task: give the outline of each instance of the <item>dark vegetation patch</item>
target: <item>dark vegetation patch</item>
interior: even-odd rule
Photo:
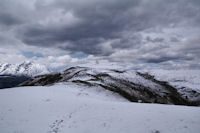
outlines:
[[[78,80],[73,80],[72,82],[81,84],[91,87],[89,86],[93,86],[95,85],[91,83],[86,81]]]
[[[123,73],[127,71],[115,70],[117,69],[111,69],[111,71],[118,73]]]
[[[34,79],[35,78],[30,79],[29,81],[25,82],[22,84],[20,85],[23,86],[33,86],[42,85],[42,86],[46,85],[50,85],[60,81],[62,79],[62,75],[59,73],[55,74],[52,74],[44,75],[39,78],[38,76],[36,79],[35,83],[34,81],[33,83]],[[38,78],[38,81],[37,79]]]
[[[161,97],[150,90],[152,89],[139,84],[136,84],[127,80],[119,79],[112,77],[109,75],[107,78],[109,77],[109,80],[113,82],[108,83],[100,84],[100,86],[111,91],[117,92],[118,93],[122,96],[129,100],[129,101],[136,102],[140,100],[141,101],[147,103],[169,103],[171,102],[167,101],[165,97]]]

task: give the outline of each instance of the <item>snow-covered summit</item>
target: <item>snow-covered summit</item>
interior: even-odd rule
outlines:
[[[19,75],[34,76],[44,74],[46,74],[50,72],[44,65],[42,65],[30,62],[31,61],[25,61],[25,62],[18,64],[14,64],[4,63],[0,64],[0,75]]]

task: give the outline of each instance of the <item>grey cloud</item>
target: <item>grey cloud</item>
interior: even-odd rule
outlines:
[[[158,57],[160,58],[150,59],[146,59],[146,62],[149,63],[158,63],[165,62],[171,60],[175,60],[179,58],[173,57]]]
[[[58,1],[53,3],[46,7],[40,6],[40,3],[37,4],[37,8],[50,8],[50,10],[54,3],[57,7],[52,8],[52,10],[57,10],[57,8],[61,9],[66,12],[71,11],[74,16],[82,20],[82,22],[74,26],[70,27],[63,25],[63,27],[59,29],[54,30],[54,25],[49,26],[48,30],[45,26],[36,23],[28,26],[21,30],[21,38],[23,42],[29,45],[52,46],[58,46],[60,43],[71,42],[74,44],[73,48],[71,49],[66,45],[66,49],[74,51],[81,51],[87,54],[92,54],[86,49],[80,49],[84,44],[84,47],[91,47],[93,48],[99,45],[100,42],[93,40],[98,40],[99,38],[108,39],[120,39],[122,43],[115,46],[122,45],[119,47],[131,47],[136,44],[132,42],[130,46],[130,41],[123,37],[122,33],[127,31],[131,31],[132,33],[136,33],[152,27],[159,26],[167,26],[172,23],[175,25],[183,22],[188,21],[197,9],[190,8],[185,4],[189,2],[180,2],[175,3],[171,1],[162,2],[160,1],[150,2],[145,0],[141,1],[136,0],[134,1],[127,0],[122,2],[117,0],[108,2],[106,1],[90,1],[86,4],[79,1],[78,2],[66,1]],[[161,38],[148,41],[163,41]],[[188,11],[184,11],[186,7]],[[81,40],[87,40],[87,44],[86,42]],[[72,4],[72,7],[68,6]],[[191,5],[195,7],[195,5]],[[48,15],[48,11],[46,14]]]
[[[164,40],[164,38],[158,37],[157,37],[153,39],[152,38],[148,36],[146,39],[148,42],[154,42],[152,43],[163,42]]]
[[[19,30],[19,38],[25,43],[29,45],[48,46],[53,46],[63,48],[67,50],[76,52],[80,51],[89,54],[98,55],[102,55],[104,52],[98,49],[100,43],[102,43],[101,39],[105,40],[112,39],[121,38],[120,32],[126,27],[127,19],[129,18],[120,18],[120,14],[127,10],[135,4],[140,2],[133,2],[129,1],[125,2],[115,2],[113,1],[108,3],[108,5],[106,1],[101,2],[99,1],[90,3],[82,6],[77,3],[72,3],[75,4],[73,9],[68,9],[68,3],[63,3],[63,1],[58,1],[56,4],[58,5],[62,2],[61,7],[62,9],[67,11],[72,10],[73,15],[81,20],[81,23],[71,27],[65,26],[65,25],[61,28],[55,30],[54,25],[47,29],[47,28],[39,24],[35,24],[29,25]],[[61,46],[59,44],[67,44]],[[122,39],[122,42],[125,42],[124,39]],[[130,2],[132,4],[126,4]],[[73,44],[72,46],[68,43]],[[38,8],[41,6],[37,6]]]
[[[142,60],[148,63],[160,63],[168,61],[175,61],[175,63],[178,59],[178,61],[185,60],[192,60],[193,58],[192,57],[188,57],[174,56],[161,56],[157,58],[145,58],[145,60]]]
[[[24,15],[29,12],[27,12],[27,8],[24,8],[27,6],[24,6],[21,2],[21,1],[5,0],[1,0],[0,3],[0,29],[2,29],[2,27],[7,28],[9,28],[10,26],[17,26],[21,24],[25,21],[25,18],[29,16]],[[30,14],[29,15],[30,17]],[[11,27],[12,28],[14,27]]]
[[[200,53],[199,48],[195,46],[199,44],[200,40],[196,40],[195,45],[189,45],[181,41],[182,38],[188,38],[179,31],[180,37],[165,34],[165,29],[190,28],[196,28],[200,27],[200,2],[193,0],[190,1],[186,0],[156,0],[152,1],[146,0],[108,0],[88,0],[87,2],[80,0],[56,0],[52,2],[39,0],[32,2],[33,8],[29,9],[24,5],[28,4],[22,2],[17,5],[16,2],[13,6],[4,0],[1,2],[0,17],[0,24],[8,26],[11,25],[15,27],[14,33],[16,38],[24,43],[23,44],[41,47],[53,47],[64,50],[71,53],[81,52],[96,56],[102,56],[110,60],[116,60],[114,59],[110,59],[112,54],[118,53],[122,50],[134,50],[137,55],[128,55],[132,57],[127,59],[130,62],[138,60],[147,63],[156,63],[158,64],[169,61],[184,60],[194,60],[196,63],[195,56],[199,56],[198,52]],[[164,36],[147,37],[143,37],[143,34],[148,32],[153,34],[170,36],[168,40]],[[143,57],[147,52],[150,56],[148,57]],[[177,53],[173,55],[167,54],[171,52]],[[146,48],[143,47],[147,44],[151,45]],[[156,27],[159,27],[161,31],[157,31]],[[152,48],[153,44],[157,48]],[[150,58],[155,56],[156,54],[156,58]]]
[[[171,37],[170,40],[172,42],[179,42],[180,40],[179,39],[175,37]]]
[[[20,24],[21,22],[21,20],[17,18],[16,17],[9,14],[1,13],[0,14],[0,24],[2,25],[9,26],[17,24]]]

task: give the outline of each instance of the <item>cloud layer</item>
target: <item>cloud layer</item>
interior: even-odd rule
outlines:
[[[1,52],[8,47],[17,47],[16,54],[25,58],[34,58],[34,60],[46,60],[50,58],[61,62],[61,58],[68,62],[78,60],[84,60],[72,56],[78,53],[86,54],[84,63],[93,60],[106,60],[110,62],[126,63],[135,67],[159,67],[171,69],[172,68],[200,68],[200,35],[200,2],[196,0],[155,0],[151,1],[147,0],[97,0],[90,0],[86,1],[78,0],[24,0],[20,1],[14,0],[0,0],[0,38]],[[41,49],[56,49],[54,53],[44,53]],[[35,47],[31,51],[27,49]]]

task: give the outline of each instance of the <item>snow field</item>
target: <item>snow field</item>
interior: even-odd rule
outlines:
[[[169,105],[153,104],[131,103],[119,96],[109,91],[102,90],[101,88],[88,88],[82,85],[82,87],[68,83],[61,83],[52,86],[40,87],[42,86],[34,87],[24,87],[0,90],[0,133],[64,133],[68,132],[73,133],[143,133],[199,133],[200,129],[200,107],[193,107]]]

